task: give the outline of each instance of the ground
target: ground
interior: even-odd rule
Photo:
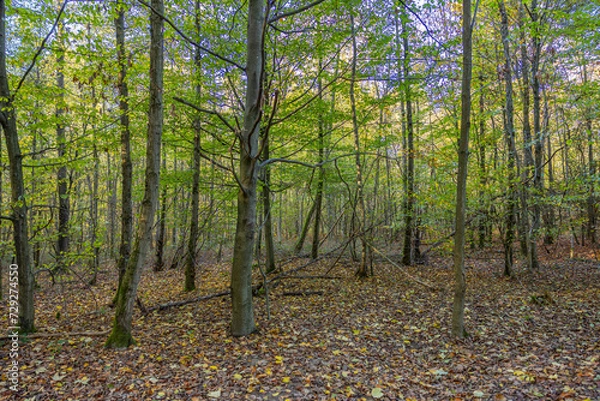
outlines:
[[[53,333],[59,336],[33,338],[21,343],[19,361],[21,365],[19,391],[9,391],[5,368],[0,379],[0,399],[50,400],[416,400],[600,400],[600,263],[595,254],[580,250],[578,259],[569,259],[569,251],[558,246],[548,250],[555,258],[545,256],[540,271],[529,273],[517,267],[515,278],[502,278],[502,254],[492,251],[472,253],[468,261],[467,340],[455,340],[449,334],[452,294],[452,265],[448,254],[430,258],[428,264],[401,270],[383,260],[374,263],[374,278],[355,279],[353,264],[324,259],[297,274],[306,275],[329,275],[337,278],[284,279],[270,294],[270,320],[267,315],[264,291],[255,298],[258,333],[243,339],[229,336],[229,297],[221,297],[143,315],[137,308],[134,319],[136,346],[123,350],[104,349],[103,345],[109,330],[113,312],[108,306],[116,288],[114,269],[107,267],[99,276],[99,285],[89,289],[75,277],[52,286],[43,279],[37,298],[37,326],[40,333]],[[228,290],[228,264],[204,263],[199,274],[199,289],[190,295],[182,293],[183,271],[173,270],[156,273],[146,270],[138,292],[145,307]],[[0,350],[3,365],[7,367],[9,345],[4,341]],[[406,273],[440,289],[433,290],[415,283]],[[320,291],[314,294],[284,296],[285,292]],[[284,269],[302,265],[307,260],[292,260]]]

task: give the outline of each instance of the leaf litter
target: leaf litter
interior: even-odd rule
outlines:
[[[365,279],[354,278],[355,265],[343,261],[331,271],[338,279],[284,280],[270,291],[271,320],[267,320],[264,293],[254,297],[258,332],[244,339],[229,336],[230,297],[220,297],[143,315],[137,308],[134,317],[134,335],[138,345],[118,351],[103,348],[106,335],[92,335],[110,329],[113,312],[108,306],[115,291],[115,276],[110,268],[98,274],[99,285],[90,290],[77,281],[52,286],[45,282],[37,295],[37,314],[39,331],[58,335],[21,341],[19,399],[42,400],[495,400],[600,400],[600,263],[590,259],[546,259],[538,272],[518,270],[515,278],[502,278],[499,260],[473,257],[468,260],[468,296],[465,322],[470,335],[466,340],[454,340],[449,333],[452,298],[452,271],[450,258],[436,257],[427,265],[406,268],[410,275],[439,286],[439,292],[413,284],[398,268],[381,259],[374,267],[375,276]],[[229,288],[228,264],[213,263],[204,265],[199,276],[200,290],[190,294],[182,293],[183,271],[173,270],[156,273],[145,271],[138,295],[146,307],[221,292]],[[302,274],[321,276],[331,267],[328,259],[309,266]],[[3,371],[0,400],[13,399]],[[9,361],[6,345],[1,352],[2,361]],[[285,296],[284,292],[302,293],[298,296]],[[91,332],[89,336],[68,333]]]

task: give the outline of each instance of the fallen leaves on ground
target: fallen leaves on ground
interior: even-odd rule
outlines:
[[[465,340],[455,340],[449,335],[452,273],[450,258],[432,258],[429,265],[408,268],[410,274],[438,285],[442,290],[432,291],[411,283],[398,269],[381,261],[374,266],[375,276],[365,279],[354,278],[355,266],[348,263],[336,265],[330,273],[342,278],[335,280],[314,279],[284,280],[270,291],[271,320],[267,320],[264,294],[255,297],[255,311],[259,332],[243,339],[229,336],[230,297],[217,298],[142,316],[137,309],[134,318],[134,336],[139,344],[126,350],[104,349],[105,336],[69,336],[33,339],[21,343],[19,399],[42,400],[383,400],[600,400],[600,269],[598,261],[547,259],[539,271],[530,273],[518,269],[516,278],[501,278],[501,260],[482,255],[468,259],[468,292],[466,323],[470,336]],[[37,295],[38,327],[45,332],[60,333],[107,330],[114,314],[108,306],[115,289],[115,275],[108,269],[99,275],[99,285],[90,290],[76,280],[55,285],[44,284]],[[223,291],[229,284],[228,265],[215,263],[201,267],[198,292],[182,294],[183,272],[173,270],[156,273],[146,270],[139,291],[140,298],[146,306]],[[333,259],[317,262],[302,274],[324,275]],[[0,400],[12,399],[3,370]],[[283,296],[285,291],[323,291],[323,295]],[[6,343],[0,352],[3,361],[9,361]]]

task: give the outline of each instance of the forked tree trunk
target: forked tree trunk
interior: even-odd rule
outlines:
[[[28,233],[28,213],[27,198],[24,187],[22,163],[23,156],[21,152],[17,128],[16,115],[12,102],[13,97],[10,91],[7,70],[6,27],[6,5],[5,0],[0,0],[0,124],[4,132],[10,170],[11,197],[13,236],[19,280],[19,325],[21,333],[34,332],[34,280],[31,263],[31,256]],[[13,322],[9,322],[12,327]]]
[[[464,324],[464,313],[465,297],[467,286],[464,261],[466,210],[466,195],[470,123],[472,62],[472,38],[471,15],[471,0],[463,0],[462,40],[463,46],[463,52],[462,59],[463,65],[461,89],[461,118],[458,159],[457,191],[456,206],[456,220],[455,225],[456,229],[454,247],[454,265],[455,283],[452,322],[452,335],[463,339],[467,334]]]
[[[247,47],[247,61],[246,68],[247,86],[243,129],[240,135],[240,155],[238,179],[239,183],[236,232],[235,236],[231,280],[232,302],[232,319],[231,328],[233,336],[247,336],[256,330],[252,294],[252,271],[254,236],[256,227],[257,185],[257,168],[259,152],[258,142],[260,131],[260,123],[262,115],[262,105],[264,74],[264,53],[265,5],[264,0],[249,0],[248,12]]]
[[[158,192],[160,176],[161,141],[163,124],[163,23],[162,17],[151,11],[150,18],[150,33],[151,37],[150,54],[150,81],[149,100],[150,104],[146,154],[145,189],[135,243],[119,288],[116,299],[116,308],[112,331],[106,342],[106,347],[119,348],[127,347],[135,342],[132,336],[132,314],[138,286],[143,267],[150,253],[154,220],[158,198]],[[163,14],[163,0],[152,0],[151,5],[158,13]]]

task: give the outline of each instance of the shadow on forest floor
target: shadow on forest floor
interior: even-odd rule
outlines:
[[[2,369],[0,399],[59,400],[358,400],[362,399],[403,400],[600,400],[600,264],[591,250],[578,249],[579,259],[567,259],[569,249],[559,246],[550,250],[557,258],[542,250],[543,267],[532,274],[517,268],[515,278],[503,278],[500,252],[473,253],[468,260],[468,290],[466,324],[471,337],[464,341],[453,340],[449,334],[452,282],[451,258],[432,257],[427,265],[411,267],[406,271],[441,288],[436,292],[411,282],[399,269],[381,261],[374,265],[375,276],[361,280],[354,277],[355,266],[341,262],[329,272],[339,279],[286,279],[270,293],[271,320],[267,320],[264,294],[255,298],[255,312],[260,332],[244,339],[228,336],[230,305],[228,296],[143,315],[137,308],[134,317],[134,333],[138,346],[118,351],[103,348],[106,335],[67,334],[87,331],[102,332],[109,330],[113,312],[108,306],[116,288],[116,275],[110,268],[99,274],[97,286],[90,290],[76,280],[53,286],[43,282],[37,297],[37,326],[41,332],[58,335],[21,341],[19,360],[21,365],[19,390],[16,394],[8,389],[6,369]],[[145,272],[138,293],[147,308],[162,303],[216,293],[229,288],[228,264],[203,265],[199,275],[200,289],[190,295],[182,293],[183,271]],[[299,274],[324,275],[335,259],[324,259]],[[3,341],[0,353],[4,367],[9,360],[7,343]],[[289,270],[307,261],[299,260],[284,267]],[[316,294],[293,296],[284,293],[312,292]]]

